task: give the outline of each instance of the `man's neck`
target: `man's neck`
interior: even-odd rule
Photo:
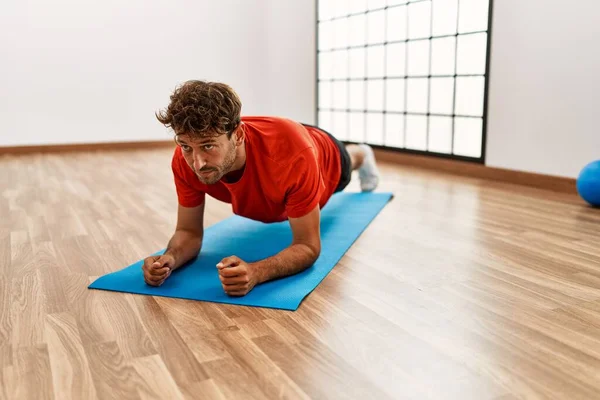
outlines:
[[[237,147],[236,152],[236,158],[233,166],[231,171],[224,176],[224,179],[229,183],[233,183],[239,181],[243,175],[245,169],[246,159],[245,142],[241,146]]]
[[[233,164],[233,168],[231,172],[237,171],[239,170],[243,170],[246,165],[246,142],[243,142],[242,145],[237,148],[235,152],[235,161]]]

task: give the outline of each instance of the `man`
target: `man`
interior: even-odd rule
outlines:
[[[159,286],[170,276],[171,272],[200,254],[203,236],[203,223],[206,194],[231,204],[234,213],[255,220],[267,223],[288,220],[293,234],[293,243],[278,254],[258,262],[248,263],[233,255],[216,264],[223,289],[230,296],[244,296],[260,283],[297,273],[311,266],[320,255],[320,209],[325,206],[332,194],[344,189],[351,179],[352,171],[359,170],[361,191],[373,191],[378,184],[379,175],[372,150],[368,145],[344,145],[323,130],[282,118],[268,117],[241,117],[241,102],[237,95],[227,84],[189,80],[174,91],[168,108],[156,115],[159,121],[174,130],[177,146],[172,161],[172,167],[179,205],[176,229],[163,255],[145,258],[143,267],[145,282],[150,285]]]

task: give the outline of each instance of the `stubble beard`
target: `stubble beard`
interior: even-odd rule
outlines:
[[[223,176],[224,176],[230,172],[235,162],[236,156],[236,150],[235,146],[231,146],[230,150],[227,154],[221,166],[217,168],[210,168],[206,170],[212,172],[208,175],[196,174],[198,178],[203,184],[210,185],[214,184],[221,180]]]

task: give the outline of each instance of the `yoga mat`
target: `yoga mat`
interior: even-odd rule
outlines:
[[[361,193],[341,192],[333,195],[321,212],[321,228],[322,248],[320,256],[314,264],[306,270],[297,274],[258,285],[244,297],[233,297],[224,293],[218,275],[216,264],[225,257],[235,255],[247,262],[257,261],[273,255],[288,247],[292,239],[292,233],[288,221],[266,224],[235,215],[205,229],[202,248],[197,258],[173,272],[169,278],[158,288],[145,284],[142,271],[143,259],[123,269],[100,277],[91,284],[88,288],[149,295],[289,310],[296,310],[307,295],[315,289],[392,197],[392,193]],[[163,254],[166,248],[154,254]]]

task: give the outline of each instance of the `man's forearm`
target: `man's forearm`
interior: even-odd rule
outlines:
[[[194,232],[183,230],[177,230],[169,241],[165,254],[169,254],[173,256],[175,263],[173,269],[177,269],[188,261],[197,256],[201,248],[203,235]]]
[[[320,250],[304,244],[294,244],[273,256],[257,262],[251,263],[255,272],[259,283],[295,274],[305,270],[313,264],[319,256]]]

